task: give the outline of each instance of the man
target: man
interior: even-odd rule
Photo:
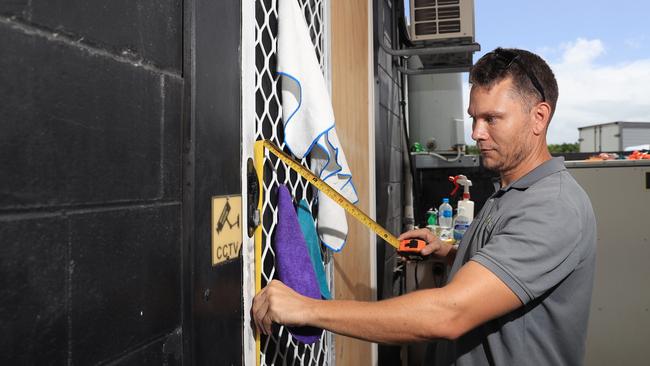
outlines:
[[[473,119],[472,138],[478,142],[484,167],[500,173],[500,189],[489,199],[468,230],[457,249],[440,241],[425,229],[404,233],[399,238],[422,238],[428,243],[421,253],[445,257],[455,256],[448,284],[441,288],[422,290],[379,302],[323,301],[303,297],[277,281],[273,281],[255,297],[252,312],[259,331],[270,334],[272,322],[293,326],[311,325],[341,334],[375,342],[396,343],[441,339],[432,353],[437,365],[577,365],[582,364],[595,262],[596,230],[592,207],[587,196],[565,169],[562,158],[552,158],[547,149],[546,132],[556,106],[558,95],[557,83],[551,69],[540,57],[524,50],[499,48],[482,57],[471,70],[470,81],[472,85],[468,113]]]

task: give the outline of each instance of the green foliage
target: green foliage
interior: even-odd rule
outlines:
[[[577,142],[575,143],[550,144],[548,146],[550,153],[568,153],[579,152],[579,143]]]
[[[478,155],[480,152],[479,147],[478,149],[477,145],[467,145],[466,148],[466,154],[471,155]]]

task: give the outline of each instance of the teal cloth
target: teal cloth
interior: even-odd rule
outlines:
[[[316,226],[309,208],[308,202],[306,200],[302,199],[299,203],[297,211],[298,220],[307,245],[308,250],[320,289],[321,295],[324,299],[330,299],[332,298],[326,279],[325,271],[321,255],[320,240],[316,230]]]

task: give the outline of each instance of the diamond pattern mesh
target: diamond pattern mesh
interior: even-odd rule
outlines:
[[[281,109],[280,81],[276,71],[276,56],[278,21],[277,0],[257,0],[255,7],[256,28],[255,33],[255,61],[256,65],[255,82],[256,140],[268,139],[288,152],[284,145]],[[309,202],[312,213],[316,215],[317,206],[313,192],[308,183],[276,157],[267,153],[265,157],[264,172],[263,226],[262,259],[262,288],[275,277],[275,255],[272,245],[272,239],[277,220],[277,186],[285,183],[296,201],[304,198]],[[280,327],[270,336],[261,335],[261,365],[326,365],[330,363],[333,347],[331,334],[325,332],[318,343],[306,346],[295,341],[284,327]],[[322,69],[325,69],[324,24],[324,8],[327,0],[298,0],[303,10],[313,44]],[[331,283],[331,265],[329,252],[323,250],[326,266],[326,271]],[[303,165],[308,166],[308,159],[302,159]]]

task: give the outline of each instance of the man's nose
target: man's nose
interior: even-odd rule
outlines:
[[[473,140],[477,141],[482,140],[486,140],[488,135],[485,126],[485,124],[479,121],[474,123],[472,129],[472,134],[471,136]]]

